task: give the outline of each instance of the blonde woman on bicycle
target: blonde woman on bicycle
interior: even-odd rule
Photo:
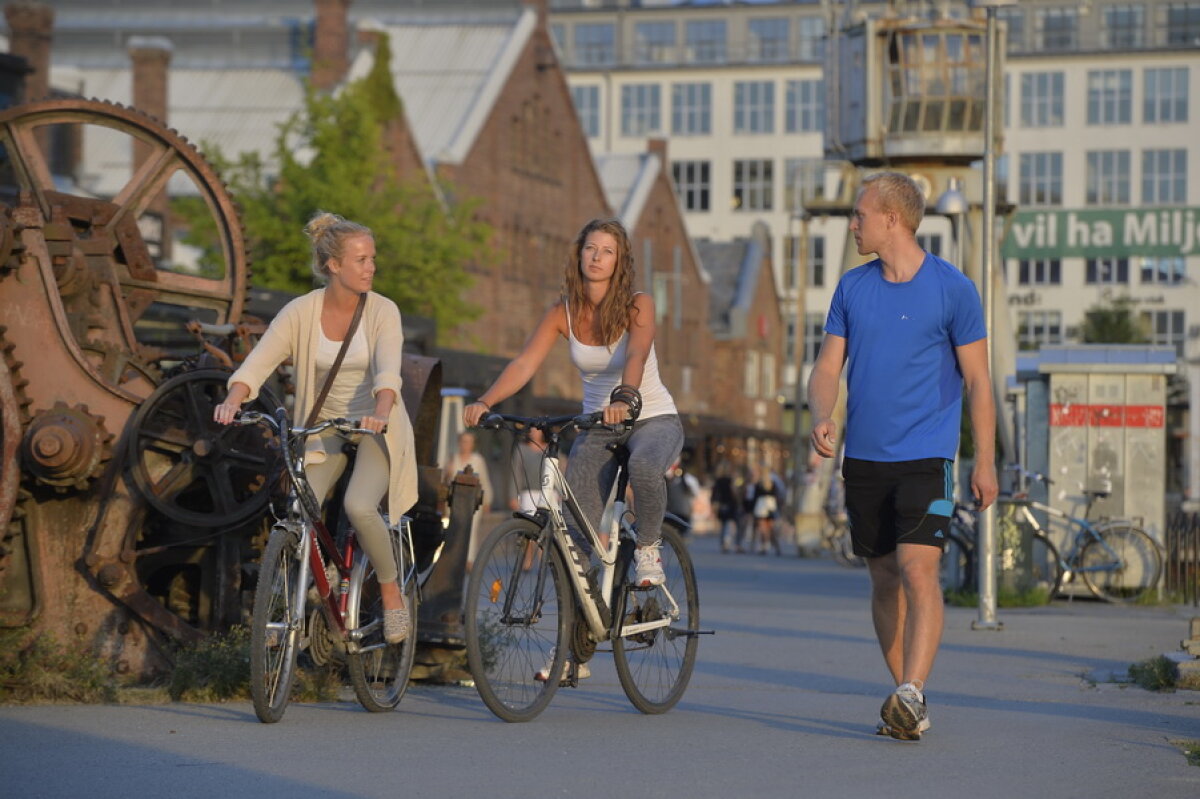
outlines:
[[[295,420],[307,420],[351,326],[361,297],[366,296],[360,320],[315,421],[337,418],[360,419],[359,427],[375,432],[358,440],[355,464],[345,495],[345,511],[376,573],[384,609],[384,636],[389,644],[405,640],[411,621],[397,582],[398,575],[386,525],[378,509],[386,494],[388,518],[396,522],[418,499],[412,426],[400,397],[403,334],[400,313],[394,302],[370,290],[376,269],[374,236],[369,228],[331,213],[318,212],[304,229],[312,245],[312,271],[327,285],[289,302],[273,320],[264,335],[236,372],[228,378],[228,398],[214,409],[214,421],[231,424],[243,402],[254,399],[262,383],[289,357],[295,362]],[[305,456],[305,471],[318,503],[323,501],[348,464],[340,432],[333,431],[309,440]]]
[[[659,554],[660,532],[666,507],[665,473],[679,456],[685,436],[672,397],[660,378],[654,346],[655,312],[651,296],[633,291],[634,265],[628,234],[619,221],[596,219],[584,226],[577,236],[564,270],[563,295],[545,314],[524,347],[486,391],[464,409],[463,422],[473,427],[497,404],[516,393],[532,378],[560,337],[566,340],[583,384],[584,413],[603,412],[605,423],[615,425],[631,417],[636,420],[626,443],[630,454],[628,470],[638,525],[638,546],[635,552],[636,583],[643,586],[660,585],[665,581]],[[579,434],[571,449],[566,478],[583,512],[597,524],[615,476],[616,464],[606,445],[625,434],[596,427]]]

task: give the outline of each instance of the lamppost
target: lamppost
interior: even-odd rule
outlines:
[[[997,8],[1016,5],[1016,0],[970,0],[972,7],[986,9],[984,143],[982,215],[982,296],[988,345],[989,370],[995,362],[993,274],[996,248],[995,233],[996,186],[995,174],[997,113],[996,95],[1001,84],[998,73],[999,52]],[[995,553],[995,515],[993,506],[980,513],[978,552],[979,615],[971,628],[979,630],[1000,630],[1003,624],[997,620],[997,595]]]

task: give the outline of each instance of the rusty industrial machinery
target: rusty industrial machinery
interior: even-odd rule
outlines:
[[[108,657],[117,671],[146,676],[169,664],[172,641],[184,641],[243,620],[275,467],[271,443],[257,427],[218,427],[210,411],[223,394],[230,352],[246,349],[261,326],[244,314],[250,274],[238,211],[216,172],[183,136],[138,111],[98,100],[64,99],[25,104],[0,112],[0,552],[0,627],[30,627]],[[430,464],[439,409],[440,363],[406,355],[404,397],[418,433],[418,462]],[[172,208],[178,198],[200,199],[207,209],[212,246],[202,250],[182,244],[172,232]],[[105,162],[129,165],[98,176],[72,176],[60,166],[83,148],[101,148]],[[419,521],[441,534],[434,480],[425,468]],[[265,408],[278,401],[266,391],[258,401]]]

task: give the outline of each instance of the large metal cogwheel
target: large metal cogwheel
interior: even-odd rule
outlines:
[[[213,409],[225,397],[228,372],[221,370],[198,370],[178,375],[162,384],[139,408],[130,426],[126,459],[138,490],[148,503],[172,520],[205,528],[233,526],[265,513],[271,494],[271,483],[279,474],[279,456],[275,440],[263,426],[223,426],[213,421]],[[271,414],[279,402],[265,389],[247,408]]]

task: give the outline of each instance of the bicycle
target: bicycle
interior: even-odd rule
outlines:
[[[360,550],[353,529],[346,524],[336,537],[325,524],[320,506],[306,478],[302,460],[306,438],[332,428],[346,435],[372,433],[343,418],[323,421],[309,427],[291,427],[285,409],[279,408],[273,416],[255,411],[242,411],[233,423],[242,425],[261,424],[275,433],[290,484],[284,513],[274,523],[260,565],[251,621],[251,693],[256,714],[264,724],[280,721],[291,698],[300,650],[331,645],[343,651],[354,692],[364,708],[374,713],[395,709],[405,693],[415,654],[418,584],[410,520],[403,516],[398,525],[389,525],[403,596],[411,618],[409,637],[397,644],[387,644],[383,637],[383,608],[374,568]]]
[[[514,512],[513,517],[496,527],[481,546],[468,582],[465,617],[468,660],[481,699],[496,716],[508,722],[530,721],[544,710],[561,684],[577,687],[580,667],[591,659],[601,643],[610,643],[620,684],[633,706],[645,714],[665,713],[681,699],[694,668],[699,630],[699,602],[693,566],[682,538],[687,525],[668,513],[663,522],[661,555],[666,581],[662,586],[641,587],[633,584],[633,560],[637,531],[626,501],[628,451],[621,442],[609,446],[617,459],[616,490],[604,518],[611,519],[608,529],[600,533],[584,516],[558,465],[560,435],[568,429],[586,430],[602,424],[601,414],[532,418],[492,413],[481,419],[481,428],[521,433],[529,427],[543,431],[546,441],[541,473],[541,502],[534,513]],[[579,542],[569,533],[560,500],[583,527]]]
[[[1064,582],[1080,576],[1088,590],[1097,598],[1116,603],[1137,602],[1157,589],[1162,570],[1162,556],[1159,546],[1150,535],[1131,521],[1120,519],[1092,522],[1088,517],[1096,500],[1110,496],[1108,490],[1083,490],[1086,507],[1084,517],[1077,517],[1020,493],[997,500],[997,510],[1005,510],[997,515],[998,540],[1004,543],[1001,557],[1015,561],[1023,540],[1022,531],[1029,530],[1031,537],[1028,568],[1035,584],[1049,588],[1051,598],[1060,593]],[[1029,472],[1017,465],[1009,467],[1023,477],[1037,480],[1050,487],[1054,481],[1039,473]],[[1062,556],[1050,536],[1050,529],[1060,531],[1069,543],[1069,550]],[[1040,522],[1034,511],[1046,514],[1049,529]]]

